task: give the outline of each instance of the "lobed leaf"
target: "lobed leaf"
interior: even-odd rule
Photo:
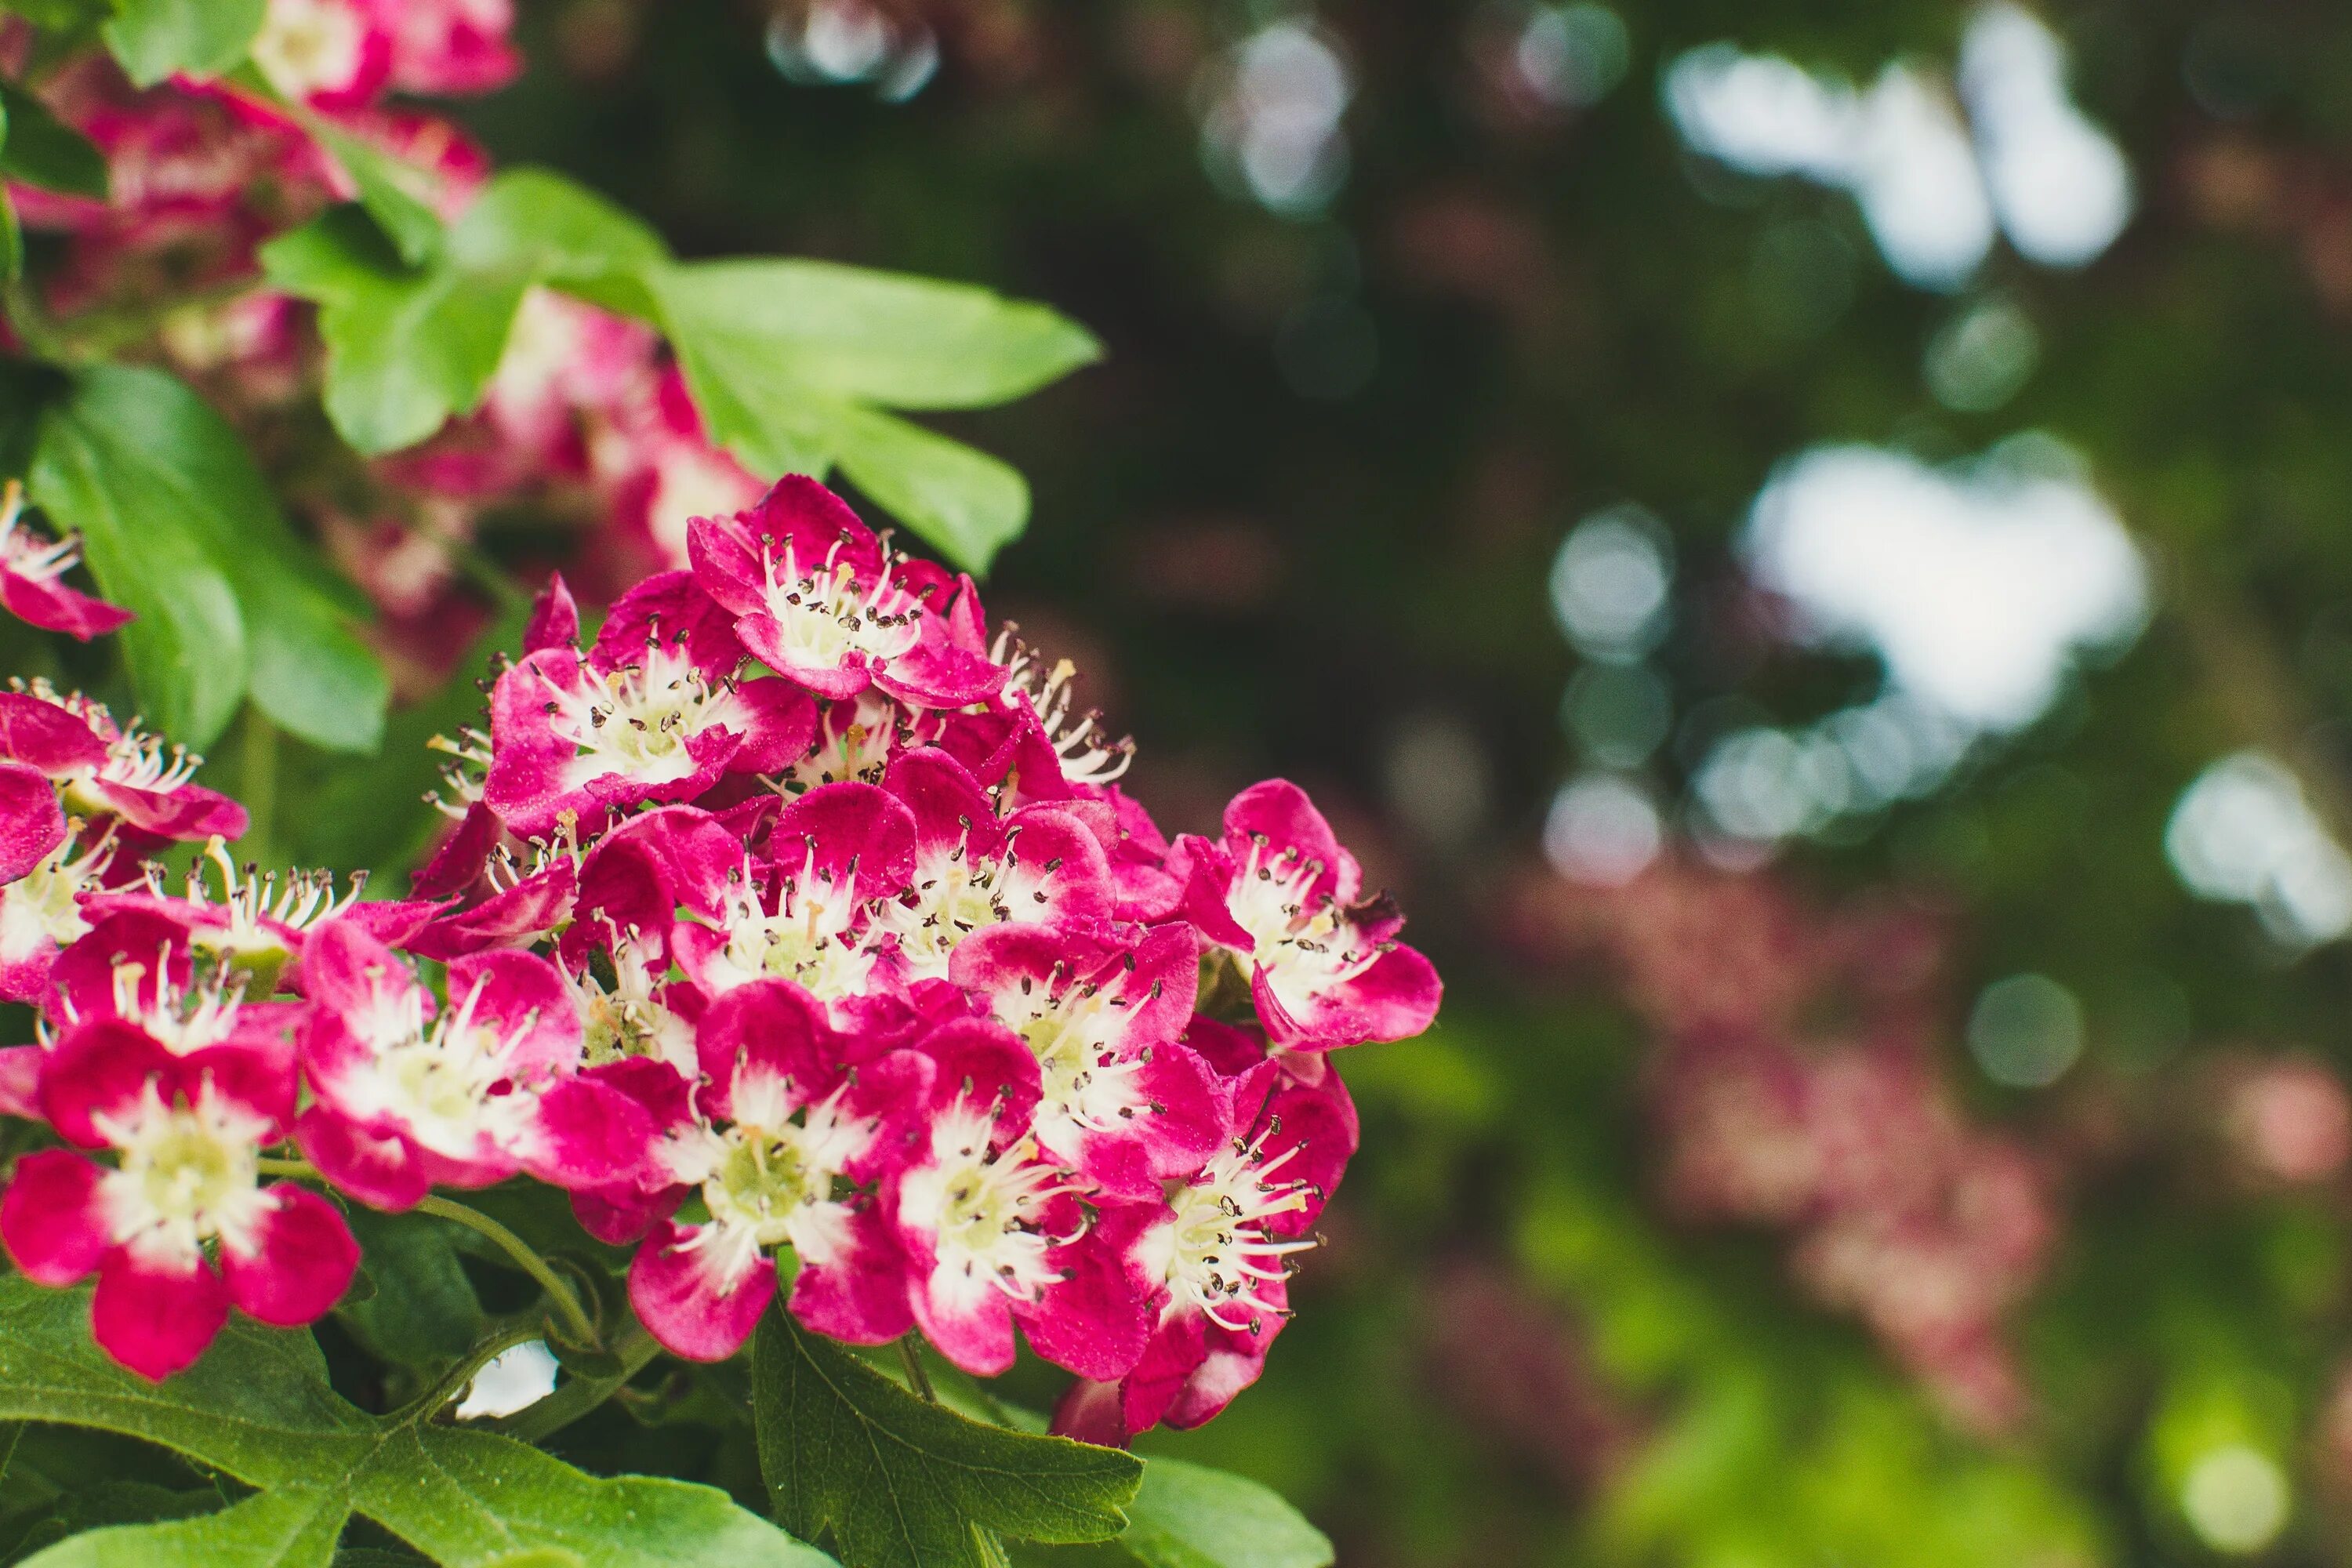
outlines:
[[[753,1403],[761,1467],[780,1523],[805,1539],[826,1530],[847,1568],[988,1568],[1003,1560],[993,1534],[1053,1542],[1097,1542],[1119,1534],[1142,1473],[1141,1462],[1122,1451],[987,1426],[919,1398],[832,1342],[805,1333],[779,1308],[772,1309],[759,1330],[753,1355]]]
[[[87,1531],[54,1544],[26,1560],[26,1568],[329,1568],[349,1510],[340,1494],[310,1487],[292,1486],[252,1495],[218,1512],[149,1524],[120,1525]]]
[[[414,1416],[372,1418],[330,1389],[316,1343],[308,1333],[269,1331],[236,1319],[194,1367],[154,1386],[110,1363],[89,1339],[87,1290],[50,1291],[11,1275],[0,1278],[0,1418],[58,1422],[123,1433],[165,1446],[278,1497],[289,1491],[317,1499],[320,1518],[337,1509],[363,1513],[447,1568],[693,1568],[718,1562],[747,1568],[824,1568],[831,1561],[705,1486],[656,1478],[593,1478],[541,1451],[488,1432],[431,1424]],[[245,1516],[286,1519],[297,1510],[293,1503]]]

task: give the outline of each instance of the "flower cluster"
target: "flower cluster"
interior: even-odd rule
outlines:
[[[98,1272],[97,1334],[119,1360],[157,1376],[198,1354],[231,1303],[268,1322],[306,1321],[337,1299],[355,1255],[332,1205],[261,1173],[278,1163],[382,1210],[524,1175],[564,1188],[592,1234],[635,1248],[627,1294],[643,1324],[675,1354],[710,1361],[735,1353],[775,1295],[810,1330],[866,1345],[917,1331],[971,1373],[1005,1371],[1021,1331],[1037,1354],[1078,1374],[1056,1424],[1100,1441],[1209,1418],[1255,1377],[1287,1312],[1286,1279],[1358,1141],[1354,1111],[1328,1052],[1418,1033],[1435,1013],[1440,983],[1301,790],[1276,781],[1243,792],[1215,837],[1165,837],[1118,784],[1132,750],[1072,708],[1070,670],[986,630],[972,582],[897,553],[815,482],[788,478],[751,509],[690,523],[690,563],[625,592],[591,639],[561,578],[540,599],[520,655],[491,684],[487,728],[447,742],[450,831],[405,901],[361,903],[313,879],[257,882],[215,845],[184,893],[98,877],[37,897],[43,937],[11,993],[40,1001],[44,1039],[16,1053],[11,1105],[112,1164],[57,1150],[26,1159],[0,1209],[0,1236],[29,1275],[59,1283]],[[106,807],[115,834],[228,834],[227,807],[85,703],[36,689],[5,699],[0,754],[44,795]],[[106,773],[118,753],[149,759],[142,784]]]
[[[1591,889],[1547,877],[1520,898],[1521,935],[1540,950],[1600,948],[1622,970],[1629,1002],[1660,1037],[1649,1079],[1668,1194],[1685,1213],[1785,1226],[1792,1233],[1794,1270],[1819,1300],[1859,1315],[1957,1417],[1983,1431],[2011,1430],[2026,1415],[2026,1392],[2004,1332],[2007,1315],[2040,1279],[2059,1237],[2053,1173],[2013,1138],[1969,1122],[1938,1065],[1942,939],[1916,911],[1871,908],[1837,915],[1806,909],[1767,875],[1725,875],[1665,860],[1619,889]]]
[[[45,104],[104,154],[110,185],[103,200],[12,184],[8,192],[27,226],[64,236],[64,254],[43,279],[48,307],[65,320],[107,312],[149,315],[164,300],[156,340],[164,354],[235,412],[257,417],[316,394],[320,352],[309,307],[261,283],[260,246],[357,191],[348,167],[353,147],[393,157],[444,221],[460,219],[493,173],[488,157],[457,125],[411,99],[486,93],[517,73],[510,0],[272,0],[250,55],[259,78],[133,87],[102,49],[78,56],[40,81]],[[685,565],[687,518],[748,508],[762,487],[706,437],[678,374],[650,329],[565,296],[537,288],[526,295],[481,407],[420,445],[292,498],[382,612],[381,639],[412,685],[446,673],[468,616],[479,618],[456,568],[483,514],[525,505],[584,525],[582,562],[593,585],[609,594],[655,567]]]

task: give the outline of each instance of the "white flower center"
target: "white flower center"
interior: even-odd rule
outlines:
[[[1304,1182],[1277,1180],[1275,1173],[1297,1152],[1297,1144],[1269,1160],[1262,1159],[1265,1132],[1255,1140],[1234,1142],[1190,1182],[1170,1183],[1166,1198],[1174,1214],[1144,1238],[1142,1258],[1148,1270],[1166,1282],[1171,1294],[1167,1313],[1194,1307],[1225,1331],[1258,1332],[1261,1315],[1280,1310],[1256,1294],[1264,1283],[1286,1278],[1286,1256],[1315,1247],[1314,1239],[1276,1240],[1265,1232],[1267,1220],[1306,1209],[1309,1201]]]
[[[766,910],[747,863],[742,879],[730,884],[728,907],[720,920],[730,937],[708,977],[720,992],[764,976],[793,980],[821,1000],[830,1002],[862,994],[870,976],[877,932],[856,931],[860,906],[853,889],[815,872],[813,845],[799,877],[783,879],[772,914]]]
[[[1326,868],[1292,847],[1275,856],[1262,838],[1255,844],[1228,897],[1227,910],[1253,940],[1252,963],[1265,972],[1274,994],[1286,1010],[1297,1014],[1326,992],[1362,973],[1381,955],[1381,947],[1365,940],[1327,893],[1316,899],[1309,890]]]
[[[252,59],[273,87],[289,98],[301,99],[315,91],[349,86],[356,74],[365,38],[365,27],[355,7],[334,0],[270,0],[266,22],[249,48]]]
[[[1104,731],[1100,710],[1074,712],[1076,668],[1070,659],[1061,659],[1047,668],[1031,648],[1016,641],[1008,626],[992,649],[992,658],[1006,670],[1007,687],[1028,703],[1059,760],[1066,781],[1107,785],[1127,773],[1136,748],[1130,738],[1111,736]]]
[[[994,1290],[1015,1300],[1033,1301],[1059,1275],[1047,1258],[1051,1249],[1076,1237],[1046,1236],[1040,1227],[1044,1207],[1055,1195],[1074,1190],[1062,1171],[1034,1161],[1037,1146],[1029,1138],[998,1154],[989,1151],[991,1120],[984,1110],[961,1105],[935,1119],[931,1133],[931,1162],[908,1174],[901,1185],[901,1216],[909,1224],[933,1231],[936,1260],[934,1288],[945,1287],[952,1308],[968,1310]]]
[[[567,976],[585,1023],[584,1061],[593,1067],[632,1057],[647,1057],[665,1061],[692,1080],[698,1071],[693,1028],[654,995],[662,977],[636,952],[628,936],[619,936],[611,944],[614,982],[609,988],[591,972]]]
[[[257,1146],[272,1131],[268,1122],[221,1099],[205,1080],[193,1104],[166,1106],[152,1079],[136,1105],[121,1121],[100,1115],[92,1120],[102,1136],[121,1152],[120,1167],[100,1178],[99,1193],[111,1243],[127,1246],[142,1262],[184,1271],[200,1264],[204,1241],[216,1237],[240,1253],[251,1250],[255,1229],[274,1205],[257,1187]]]
[[[698,1184],[712,1223],[689,1245],[715,1248],[722,1294],[731,1290],[765,1249],[788,1243],[803,1264],[821,1268],[842,1258],[849,1247],[850,1204],[835,1193],[836,1181],[876,1136],[877,1123],[841,1112],[842,1089],[821,1102],[793,1110],[785,1080],[746,1072],[738,1076],[733,1097],[738,1121],[722,1130],[698,1128],[673,1145],[668,1158],[680,1181]]]
[[[352,1111],[362,1117],[390,1115],[419,1143],[452,1158],[475,1158],[486,1134],[494,1146],[506,1146],[520,1135],[530,1116],[530,1096],[516,1091],[511,1059],[514,1050],[533,1026],[530,1019],[505,1035],[474,1016],[484,985],[478,983],[458,1005],[428,1021],[425,1015],[425,992],[414,984],[387,984],[380,976],[367,1012],[350,1022],[373,1050],[373,1058],[348,1087]]]
[[[646,783],[665,783],[689,776],[698,767],[688,746],[688,739],[728,721],[736,708],[732,680],[709,681],[678,648],[656,645],[646,647],[640,659],[602,676],[583,666],[584,691],[566,692],[543,680],[550,728],[579,749],[568,773],[573,784],[607,773],[617,773]]]
[[[0,890],[0,962],[17,963],[31,957],[48,942],[63,948],[90,930],[79,903],[79,894],[99,889],[100,878],[114,856],[114,845],[110,834],[78,855],[74,851],[74,836],[70,836],[22,879]]]
[[[872,584],[859,584],[850,565],[837,560],[838,543],[819,563],[798,562],[793,542],[786,540],[781,561],[763,546],[764,597],[768,613],[777,621],[789,662],[800,668],[838,669],[853,652],[878,664],[900,657],[918,644],[924,606],[920,599],[897,584],[892,564],[887,558]]]
[[[995,1000],[999,1017],[1020,1035],[1040,1063],[1042,1081],[1040,1122],[1061,1119],[1090,1131],[1113,1131],[1148,1107],[1137,1081],[1146,1058],[1122,1060],[1108,1046],[1124,1004],[1091,984],[1058,986],[1059,974],[1042,986],[1025,979],[1019,992],[1001,992]]]
[[[877,784],[898,746],[908,742],[903,714],[889,699],[870,687],[851,703],[829,705],[816,746],[776,778],[765,782],[786,795],[795,795],[824,784],[854,780]]]

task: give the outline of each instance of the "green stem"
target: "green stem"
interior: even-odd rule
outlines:
[[[594,1347],[600,1342],[594,1325],[568,1283],[523,1239],[489,1215],[436,1194],[428,1194],[417,1205],[417,1211],[454,1221],[476,1231],[504,1251],[548,1294],[569,1337],[580,1345]]]
[[[278,731],[273,722],[249,700],[245,710],[239,774],[242,798],[249,817],[246,839],[252,847],[251,858],[275,863],[274,813],[278,777]]]
[[[511,1415],[479,1424],[524,1442],[537,1444],[602,1406],[658,1354],[661,1347],[640,1324],[633,1321],[613,1346],[620,1366],[614,1373],[596,1377],[574,1377],[545,1398]]]
[[[925,1401],[935,1405],[939,1403],[935,1391],[922,1364],[913,1336],[909,1334],[901,1336],[895,1342],[911,1386]]]
[[[569,1338],[581,1346],[594,1347],[600,1342],[593,1320],[588,1316],[570,1285],[520,1237],[488,1215],[436,1194],[427,1194],[416,1206],[416,1210],[465,1226],[498,1247],[547,1292]],[[265,1155],[257,1161],[259,1173],[309,1180],[324,1180],[320,1173],[304,1159]]]
[[[428,1392],[405,1408],[397,1419],[426,1421],[452,1401],[461,1396],[483,1369],[499,1356],[521,1344],[534,1342],[542,1337],[540,1326],[520,1323],[503,1329],[474,1346]]]

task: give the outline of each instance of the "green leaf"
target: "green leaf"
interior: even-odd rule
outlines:
[[[1141,1487],[1128,1511],[1130,1523],[1118,1543],[1150,1568],[1324,1568],[1335,1560],[1331,1542],[1272,1489],[1242,1477],[1171,1458],[1154,1457],[1146,1461]]]
[[[41,418],[27,482],[33,498],[59,526],[80,533],[86,560],[103,595],[137,616],[117,635],[144,715],[167,734],[189,745],[206,746],[226,727],[246,689],[245,625],[227,578],[167,498],[160,510],[138,472],[119,468],[119,442],[109,426],[80,406],[76,399],[50,407]]]
[[[80,373],[68,399],[45,419],[33,468],[34,498],[66,525],[82,530],[100,587],[143,618],[125,629],[126,648],[142,700],[174,736],[201,746],[219,734],[244,688],[271,720],[316,744],[338,750],[368,751],[380,741],[389,689],[380,665],[353,631],[322,566],[289,530],[267,483],[233,428],[198,395],[167,374],[147,368],[100,365]],[[142,634],[152,606],[158,619]]]
[[[980,406],[1024,395],[1100,353],[1092,336],[1044,307],[1003,299],[989,290],[808,261],[729,260],[671,265],[645,274],[683,374],[713,438],[761,475],[803,472],[823,477],[837,461],[854,482],[956,564],[979,573],[1025,524],[1030,497],[1020,474],[993,458],[868,406],[927,409]]]
[[[11,1275],[0,1278],[0,1417],[94,1426],[155,1441],[274,1495],[295,1489],[369,1517],[446,1568],[826,1568],[830,1559],[740,1509],[716,1489],[658,1478],[596,1479],[534,1448],[487,1432],[430,1423],[420,1416],[372,1418],[328,1387],[323,1363],[310,1336],[233,1321],[197,1365],[156,1386],[110,1363],[89,1340],[87,1289],[50,1291]]]
[[[5,107],[7,140],[0,149],[0,172],[12,180],[57,192],[104,200],[109,191],[108,167],[102,153],[84,135],[57,119],[39,98],[13,84],[0,83],[0,107]]]
[[[116,16],[103,27],[107,43],[129,76],[139,87],[150,87],[178,72],[205,78],[219,75],[243,60],[266,16],[267,0],[118,0]]]
[[[476,406],[497,366],[530,276],[519,270],[487,276],[441,264],[411,269],[355,208],[334,208],[311,224],[272,241],[260,252],[266,275],[272,285],[320,303],[319,327],[328,353],[327,414],[353,448],[370,455],[398,449],[430,437],[449,416]]]
[[[334,155],[356,187],[360,207],[378,225],[403,261],[413,265],[423,261],[441,237],[444,226],[430,202],[433,176],[366,142],[341,132],[322,118],[308,117],[305,122]]]
[[[1020,535],[1029,515],[1029,490],[1022,474],[999,459],[893,416],[865,409],[847,409],[833,426],[839,465],[849,479],[937,548],[952,563],[976,574],[985,572],[998,549]]]
[[[1018,398],[1101,356],[1100,344],[1083,329],[1042,305],[1006,299],[983,288],[803,259],[745,259],[690,263],[676,268],[660,285],[665,310],[704,331],[718,325],[735,339],[761,343],[779,372],[799,386],[892,407],[924,410],[982,407]]]
[[[804,1333],[779,1309],[772,1309],[759,1330],[753,1357],[753,1398],[761,1466],[780,1523],[805,1539],[827,1530],[848,1568],[985,1568],[1003,1560],[993,1534],[1060,1543],[1108,1539],[1126,1527],[1122,1507],[1134,1498],[1143,1467],[1125,1452],[984,1425],[921,1400],[832,1342]]]
[[[345,1300],[338,1313],[362,1344],[382,1358],[408,1367],[437,1371],[459,1360],[486,1331],[482,1308],[464,1269],[448,1223],[420,1215],[384,1215],[354,1206],[347,1218],[363,1250],[362,1275],[375,1285],[375,1293],[363,1300]]]
[[[338,1493],[296,1485],[255,1494],[217,1513],[152,1524],[115,1526],[86,1532],[52,1545],[26,1561],[26,1568],[328,1568],[349,1510]]]
[[[637,221],[576,184],[542,171],[518,168],[495,178],[418,266],[412,266],[352,208],[337,209],[262,247],[264,270],[272,284],[320,304],[320,331],[328,351],[327,412],[345,441],[367,455],[399,449],[432,436],[447,418],[477,408],[502,356],[525,290],[542,281],[609,295],[627,293],[639,271],[661,264],[666,255],[657,237]]]

